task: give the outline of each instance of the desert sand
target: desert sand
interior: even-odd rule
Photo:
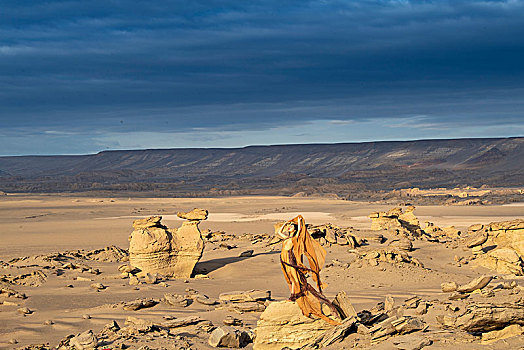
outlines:
[[[16,258],[79,250],[89,251],[113,245],[128,250],[133,220],[155,215],[163,216],[162,222],[169,227],[178,227],[181,221],[175,213],[203,207],[209,211],[209,218],[200,224],[200,230],[221,231],[236,236],[224,243],[206,241],[203,255],[195,269],[196,277],[187,279],[170,279],[154,284],[129,285],[129,279],[122,279],[118,270],[121,261],[85,261],[91,271],[98,269],[99,275],[88,271],[42,269],[46,276],[37,286],[13,285],[12,289],[27,295],[26,299],[1,297],[0,314],[0,348],[12,349],[38,343],[56,347],[65,336],[91,330],[95,333],[114,320],[122,327],[129,316],[156,322],[196,315],[220,327],[227,315],[240,319],[246,332],[255,330],[261,312],[238,313],[226,308],[191,302],[187,307],[174,307],[161,302],[153,307],[132,311],[124,310],[121,303],[141,298],[162,299],[165,293],[184,295],[189,287],[216,300],[221,293],[256,289],[271,291],[271,298],[277,301],[286,300],[290,295],[279,265],[280,244],[268,247],[264,241],[254,243],[243,234],[273,234],[273,224],[302,213],[307,223],[318,225],[328,223],[357,230],[369,230],[371,223],[369,213],[390,210],[392,205],[326,199],[275,197],[181,198],[98,198],[61,195],[10,195],[0,198],[0,261],[0,275],[19,275],[40,269],[41,261],[36,258],[27,259],[31,263],[14,266],[6,263]],[[498,276],[492,283],[514,282],[524,287],[522,276],[504,275],[470,264],[457,264],[457,259],[471,256],[471,250],[459,244],[446,244],[415,239],[410,256],[419,260],[424,266],[385,264],[372,265],[357,263],[358,252],[387,247],[387,243],[371,242],[354,250],[349,247],[335,244],[326,246],[327,253],[326,266],[322,271],[322,277],[327,286],[323,292],[331,299],[340,291],[345,291],[357,311],[370,309],[390,295],[399,305],[414,295],[426,300],[446,299],[447,295],[441,291],[441,283],[453,281],[460,285],[482,275]],[[418,206],[414,212],[421,222],[429,221],[440,227],[454,226],[463,233],[472,224],[524,219],[524,208],[518,205],[494,206]],[[197,324],[172,329],[169,334],[156,337],[148,335],[127,341],[125,345],[133,349],[147,344],[150,348],[180,348],[203,349],[212,348],[207,342],[209,329]],[[434,321],[425,331],[433,342],[427,349],[494,349],[523,348],[524,336],[513,337],[482,346],[479,336],[442,330]],[[342,343],[333,348],[349,347],[396,349],[391,338],[375,344]],[[240,253],[250,249],[254,251],[251,257],[239,257]],[[31,313],[24,315],[18,312],[19,308],[28,308]],[[105,288],[92,288],[94,283],[101,283]],[[245,349],[254,347],[251,342]]]

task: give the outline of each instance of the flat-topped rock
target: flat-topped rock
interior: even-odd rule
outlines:
[[[262,301],[267,300],[271,298],[271,290],[250,290],[248,291],[237,291],[222,293],[219,295],[219,299],[223,301],[227,301],[235,303]]]
[[[162,216],[152,216],[147,218],[135,220],[133,223],[133,228],[136,229],[154,227],[165,227],[161,224]]]
[[[326,331],[335,327],[321,319],[315,318],[309,318],[303,315],[299,307],[295,302],[287,301],[276,302],[270,303],[259,319],[255,331],[256,335],[253,348],[255,350],[279,350],[285,347],[295,349],[311,343]]]
[[[188,212],[178,212],[177,215],[180,218],[188,220],[206,220],[208,216],[208,210],[196,208]]]

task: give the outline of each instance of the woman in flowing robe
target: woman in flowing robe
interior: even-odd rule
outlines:
[[[283,245],[280,259],[281,263],[281,267],[291,292],[289,300],[296,302],[305,316],[310,317],[314,315],[334,325],[341,324],[338,321],[325,315],[322,310],[322,305],[325,304],[331,309],[331,315],[340,318],[339,313],[333,305],[322,293],[322,289],[323,285],[320,279],[320,270],[325,262],[326,250],[308,233],[303,216],[300,215],[285,223],[279,230],[278,235],[283,241]],[[310,273],[312,278],[316,284],[318,291],[307,282],[307,273]],[[304,265],[303,256],[305,255],[309,264],[309,268]]]

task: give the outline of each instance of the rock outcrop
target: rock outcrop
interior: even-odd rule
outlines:
[[[191,277],[194,267],[201,257],[203,251],[204,245],[198,225],[201,218],[207,218],[207,212],[204,216],[201,209],[196,209],[191,212],[178,216],[192,218],[185,222],[177,229],[169,229],[161,223],[162,216],[153,216],[145,219],[135,220],[133,224],[134,230],[131,234],[130,238],[129,259],[131,265],[141,270],[139,275],[152,274],[157,273],[168,277],[187,278]]]
[[[311,343],[318,338],[323,335],[326,330],[334,328],[333,326],[323,320],[319,319],[305,317],[296,303],[288,301],[271,302],[262,314],[258,322],[255,330],[256,336],[254,343],[253,349],[274,350],[279,350],[285,347],[296,349]]]
[[[472,251],[475,255],[474,260],[476,264],[496,271],[503,274],[513,274],[521,276],[524,275],[524,219],[517,219],[512,221],[494,222],[487,225],[477,224],[469,227],[467,236],[464,243],[468,248],[472,248]]]
[[[369,215],[369,217],[372,221],[371,226],[371,230],[377,230],[375,231],[386,230],[398,234],[410,237],[420,237],[423,233],[419,221],[413,212],[414,212],[415,206],[409,206],[404,213],[401,207],[397,207],[392,209],[387,212],[375,212]]]
[[[336,244],[355,248],[360,246],[365,242],[361,239],[353,234],[354,229],[350,227],[341,227],[328,223],[316,225],[307,224],[307,228],[312,237],[322,245],[329,245]],[[274,225],[275,233],[277,233],[285,222],[281,222]]]
[[[458,328],[470,332],[486,332],[500,329],[513,324],[524,325],[524,305],[522,301],[518,301],[513,303],[497,303],[471,304],[467,305],[464,313],[458,316],[449,315],[442,317],[436,318],[444,327],[451,328]]]

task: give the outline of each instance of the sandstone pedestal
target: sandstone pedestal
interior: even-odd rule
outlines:
[[[279,350],[285,347],[296,349],[308,344],[312,342],[327,330],[335,327],[320,319],[305,317],[296,303],[290,301],[272,302],[262,314],[258,322],[255,330],[256,336],[253,349],[266,350]]]
[[[169,229],[161,223],[161,216],[155,216],[144,219],[136,220],[133,224],[134,230],[131,234],[130,239],[129,260],[131,265],[141,270],[139,274],[143,276],[149,273],[153,274],[156,273],[167,277],[186,278],[191,277],[194,267],[201,257],[203,251],[204,245],[198,225],[201,220],[195,220],[194,216],[188,221],[184,222],[180,228],[176,229]]]

